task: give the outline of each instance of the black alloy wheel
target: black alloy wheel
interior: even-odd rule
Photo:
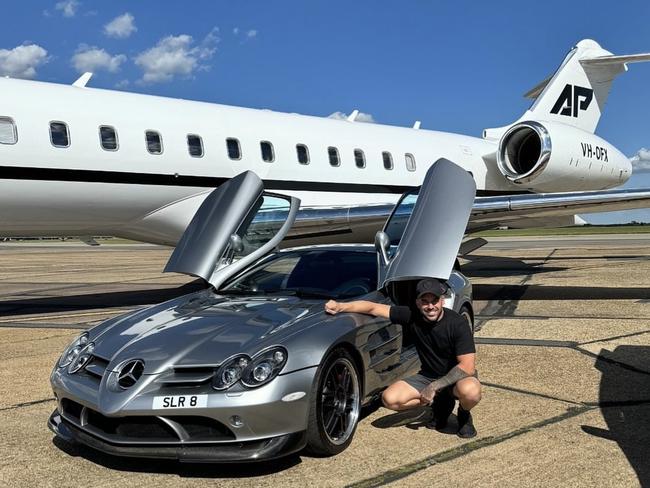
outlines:
[[[347,448],[351,442],[356,429],[360,413],[360,401],[361,397],[359,376],[353,360],[349,353],[344,349],[338,349],[329,354],[318,374],[316,383],[317,387],[312,393],[308,432],[308,449],[312,454],[328,456],[337,454]]]

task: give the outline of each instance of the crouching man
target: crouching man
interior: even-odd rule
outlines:
[[[481,387],[475,367],[475,346],[472,334],[465,320],[453,310],[443,308],[443,296],[447,290],[447,285],[439,280],[426,278],[417,283],[415,309],[407,306],[391,306],[368,301],[355,301],[344,303],[331,300],[326,303],[325,309],[328,313],[353,312],[388,318],[394,323],[401,324],[413,338],[421,363],[421,370],[417,374],[394,383],[385,390],[382,396],[384,406],[395,411],[399,411],[430,404],[433,410],[433,426],[438,429],[444,429],[458,399],[458,437],[469,438],[477,436],[470,411],[481,400]]]

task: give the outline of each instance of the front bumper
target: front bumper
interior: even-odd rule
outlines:
[[[306,445],[306,432],[299,432],[262,440],[242,442],[233,442],[213,444],[170,446],[166,445],[139,445],[133,446],[112,444],[85,432],[62,418],[56,409],[51,415],[48,421],[48,426],[56,435],[69,442],[81,443],[93,449],[112,455],[128,457],[164,459],[171,459],[183,462],[194,462],[227,463],[260,461],[276,459],[301,450]]]
[[[48,422],[50,429],[62,438],[89,446],[100,451],[121,456],[164,458],[196,462],[241,462],[276,458],[300,450],[306,444],[305,435],[310,405],[310,395],[316,367],[279,376],[266,385],[255,389],[217,392],[208,385],[192,389],[190,394],[208,395],[206,407],[154,409],[153,404],[155,396],[189,394],[187,389],[169,388],[162,390],[152,375],[133,388],[119,393],[98,384],[94,385],[82,375],[71,375],[56,369],[51,376],[53,390],[58,400],[58,407]]]

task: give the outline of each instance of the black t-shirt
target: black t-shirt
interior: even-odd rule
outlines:
[[[390,311],[390,318],[391,322],[403,325],[407,329],[404,333],[409,333],[413,338],[422,365],[421,373],[434,379],[446,375],[452,368],[458,364],[457,356],[476,352],[472,334],[466,320],[454,311],[445,308],[443,316],[438,322],[430,322],[424,319],[419,310],[413,310],[407,306],[391,306]]]

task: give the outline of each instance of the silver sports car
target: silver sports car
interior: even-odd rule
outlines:
[[[349,446],[358,423],[361,406],[374,400],[386,386],[420,367],[416,351],[400,326],[383,319],[357,314],[328,315],[323,311],[326,299],[365,299],[387,303],[408,303],[413,300],[414,282],[428,276],[449,279],[450,289],[445,305],[462,313],[472,328],[471,284],[454,266],[476,189],[470,175],[443,159],[432,166],[420,188],[404,195],[373,245],[334,245],[276,249],[296,218],[298,199],[264,192],[262,181],[250,171],[235,177],[210,194],[193,219],[170,258],[164,271],[181,272],[204,279],[205,289],[104,322],[79,336],[66,348],[51,373],[51,384],[58,403],[48,425],[60,437],[113,455],[177,459],[196,462],[240,462],[275,458],[306,448],[313,454],[334,455]]]

